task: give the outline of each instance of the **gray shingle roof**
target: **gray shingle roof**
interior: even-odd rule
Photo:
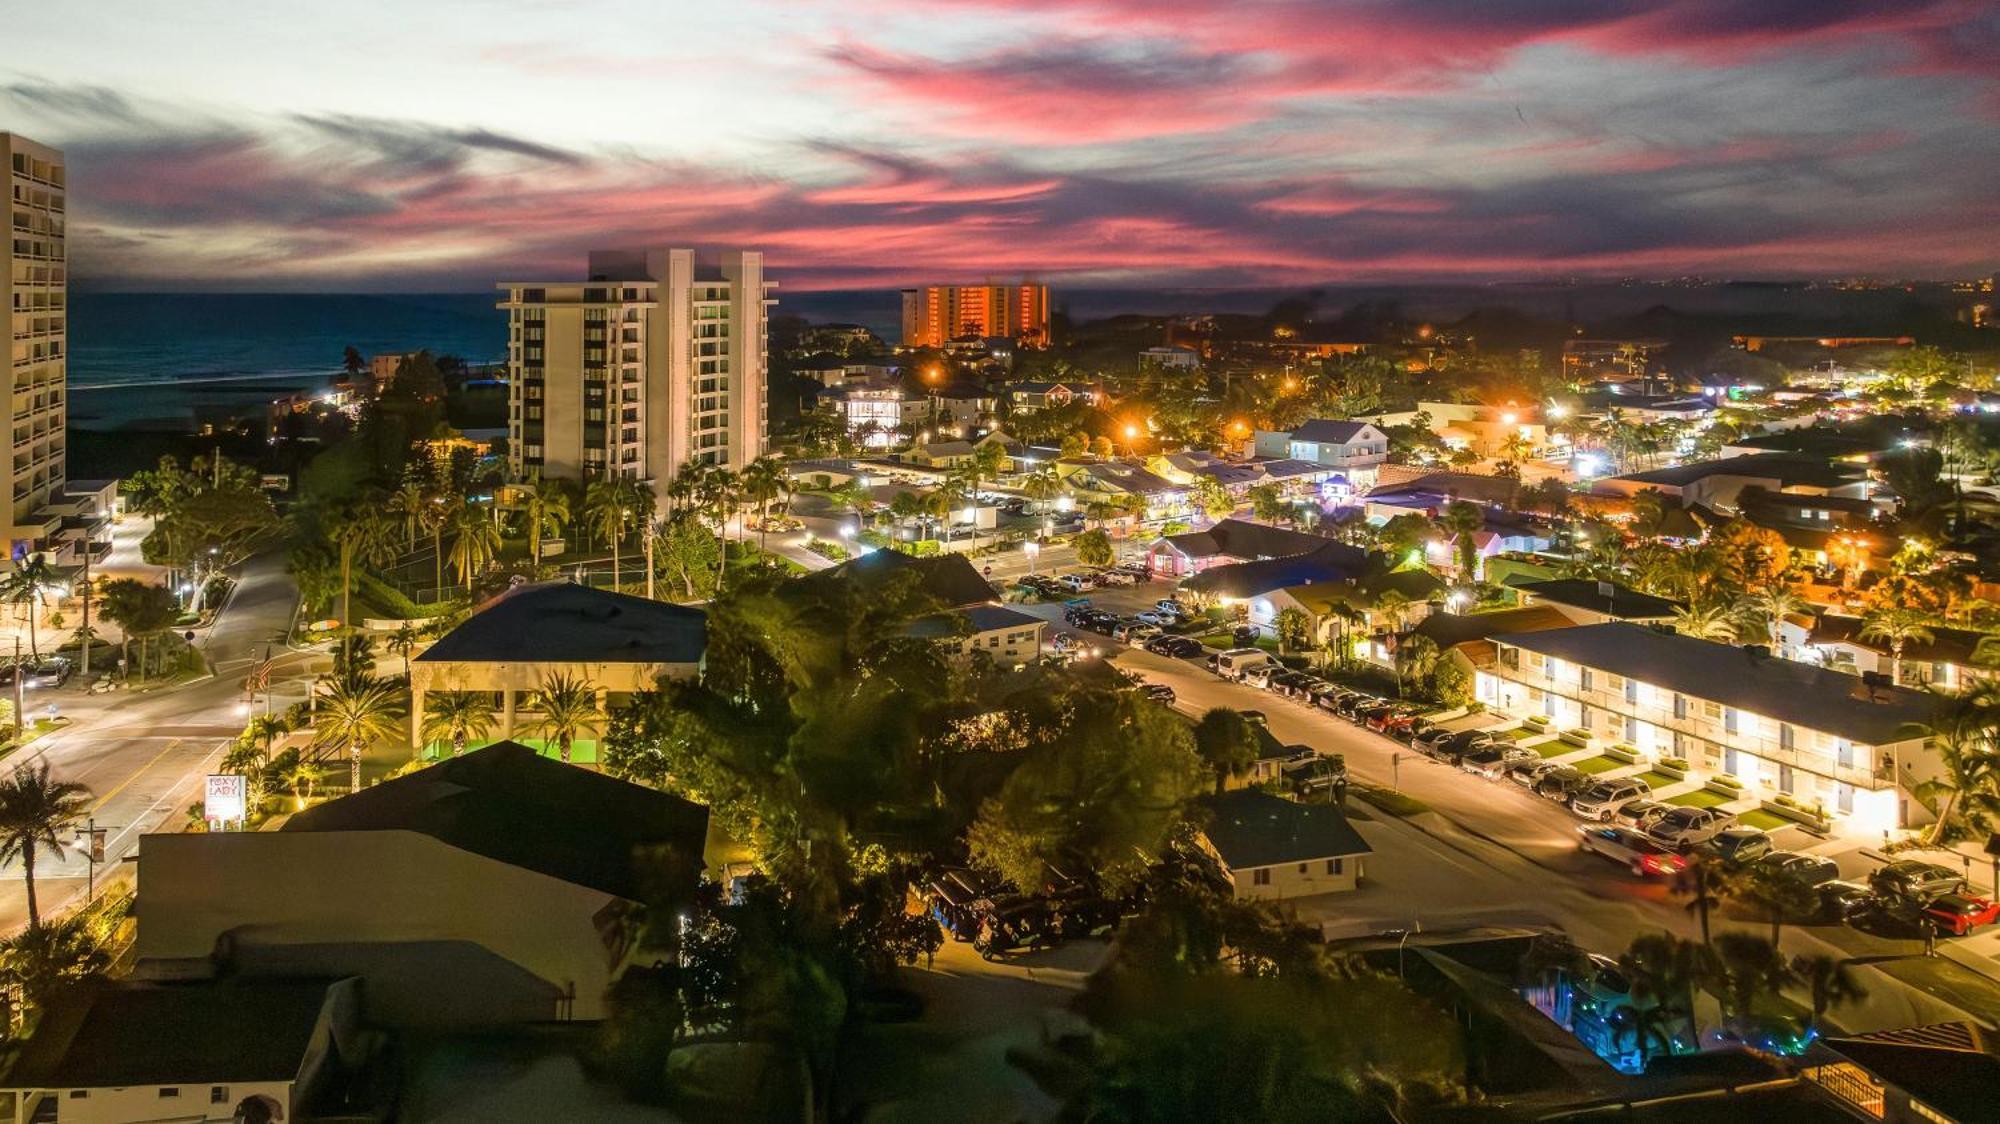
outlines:
[[[1624,475],[1616,478],[1623,481],[1680,487],[1718,475],[1774,480],[1782,487],[1799,485],[1832,488],[1850,485],[1861,479],[1859,471],[1833,465],[1824,459],[1777,453],[1761,453],[1692,463]]]
[[[1203,799],[1202,803],[1210,815],[1203,833],[1231,870],[1372,853],[1372,849],[1335,806],[1302,804],[1253,789],[1243,789]]]
[[[548,582],[521,586],[501,594],[416,658],[420,662],[656,663],[665,664],[698,664],[706,647],[705,615],[701,610],[565,582]]]
[[[1553,579],[1549,580],[1510,583],[1516,588],[1546,601],[1628,619],[1670,618],[1682,605],[1678,602],[1644,593],[1616,583],[1603,583],[1582,579]],[[1610,586],[1610,597],[1605,597],[1602,586]]]
[[[1308,553],[1331,541],[1322,536],[1242,519],[1227,518],[1205,530],[1165,536],[1161,541],[1190,557],[1198,558],[1225,555],[1243,559],[1276,558]]]
[[[55,1001],[5,1082],[5,1087],[54,1089],[223,1084],[291,1080],[298,1076],[332,980],[239,979],[183,983],[105,984],[74,990]],[[198,1089],[187,1100],[205,1100],[207,1089]]]
[[[1321,419],[1316,419],[1305,422],[1290,434],[1291,440],[1318,443],[1346,443],[1352,440],[1365,429],[1371,427],[1367,422]]]
[[[517,742],[502,741],[293,815],[280,830],[288,832],[409,831],[427,835],[457,849],[635,901],[642,895],[641,875],[633,866],[635,848],[667,844],[683,862],[683,889],[690,889],[700,869],[708,816],[708,809],[675,796],[550,759]]]
[[[1844,737],[1865,745],[1880,745],[1910,738],[1904,727],[1932,718],[1933,703],[1927,694],[1899,687],[1877,689],[1878,702],[1865,699],[1860,678],[1834,670],[1759,654],[1746,649],[1619,622],[1508,636],[1507,644],[1805,728]]]
[[[1321,540],[1322,545],[1310,553],[1217,566],[1187,579],[1182,585],[1189,590],[1224,597],[1249,598],[1276,590],[1335,581],[1355,580],[1367,573],[1373,564],[1369,554],[1360,548],[1330,540]]]

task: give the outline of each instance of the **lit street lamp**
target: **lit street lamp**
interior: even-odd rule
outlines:
[[[1034,541],[1030,541],[1023,544],[1023,551],[1028,561],[1030,576],[1035,576],[1036,570],[1036,560],[1040,550],[1040,544]]]

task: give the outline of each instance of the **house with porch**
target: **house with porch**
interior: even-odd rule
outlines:
[[[1149,565],[1156,575],[1178,577],[1191,576],[1213,567],[1263,559],[1288,557],[1312,552],[1333,541],[1323,536],[1246,519],[1232,518],[1222,519],[1206,529],[1163,536],[1150,546],[1148,552]]]
[[[1312,419],[1291,431],[1257,431],[1248,442],[1249,455],[1264,459],[1302,461],[1337,471],[1355,487],[1363,490],[1374,485],[1378,468],[1387,460],[1389,439],[1381,429],[1367,421]]]
[[[1496,637],[1497,661],[1475,675],[1475,696],[1483,704],[1518,716],[1545,715],[1556,728],[1631,747],[1642,762],[1669,758],[1687,762],[1692,773],[1732,776],[1749,795],[1774,799],[1779,794],[1850,818],[1860,830],[1875,832],[1916,824],[1929,815],[1910,795],[1915,786],[1940,774],[1940,765],[1915,726],[1931,719],[1934,703],[1926,693],[1867,681],[1820,666],[1773,657],[1759,648],[1741,648],[1622,622],[1613,622]]]

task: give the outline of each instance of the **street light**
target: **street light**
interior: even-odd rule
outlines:
[[[1036,575],[1036,560],[1040,550],[1040,543],[1032,541],[1023,544],[1023,551],[1028,560],[1031,578]]]

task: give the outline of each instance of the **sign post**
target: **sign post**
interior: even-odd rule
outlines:
[[[204,820],[209,831],[213,832],[242,829],[246,811],[248,778],[238,774],[214,774],[206,776],[204,807]]]
[[[94,901],[94,879],[96,867],[105,861],[107,829],[98,827],[93,817],[87,821],[86,828],[78,832],[77,844],[84,853],[87,861],[87,889],[86,902]]]

